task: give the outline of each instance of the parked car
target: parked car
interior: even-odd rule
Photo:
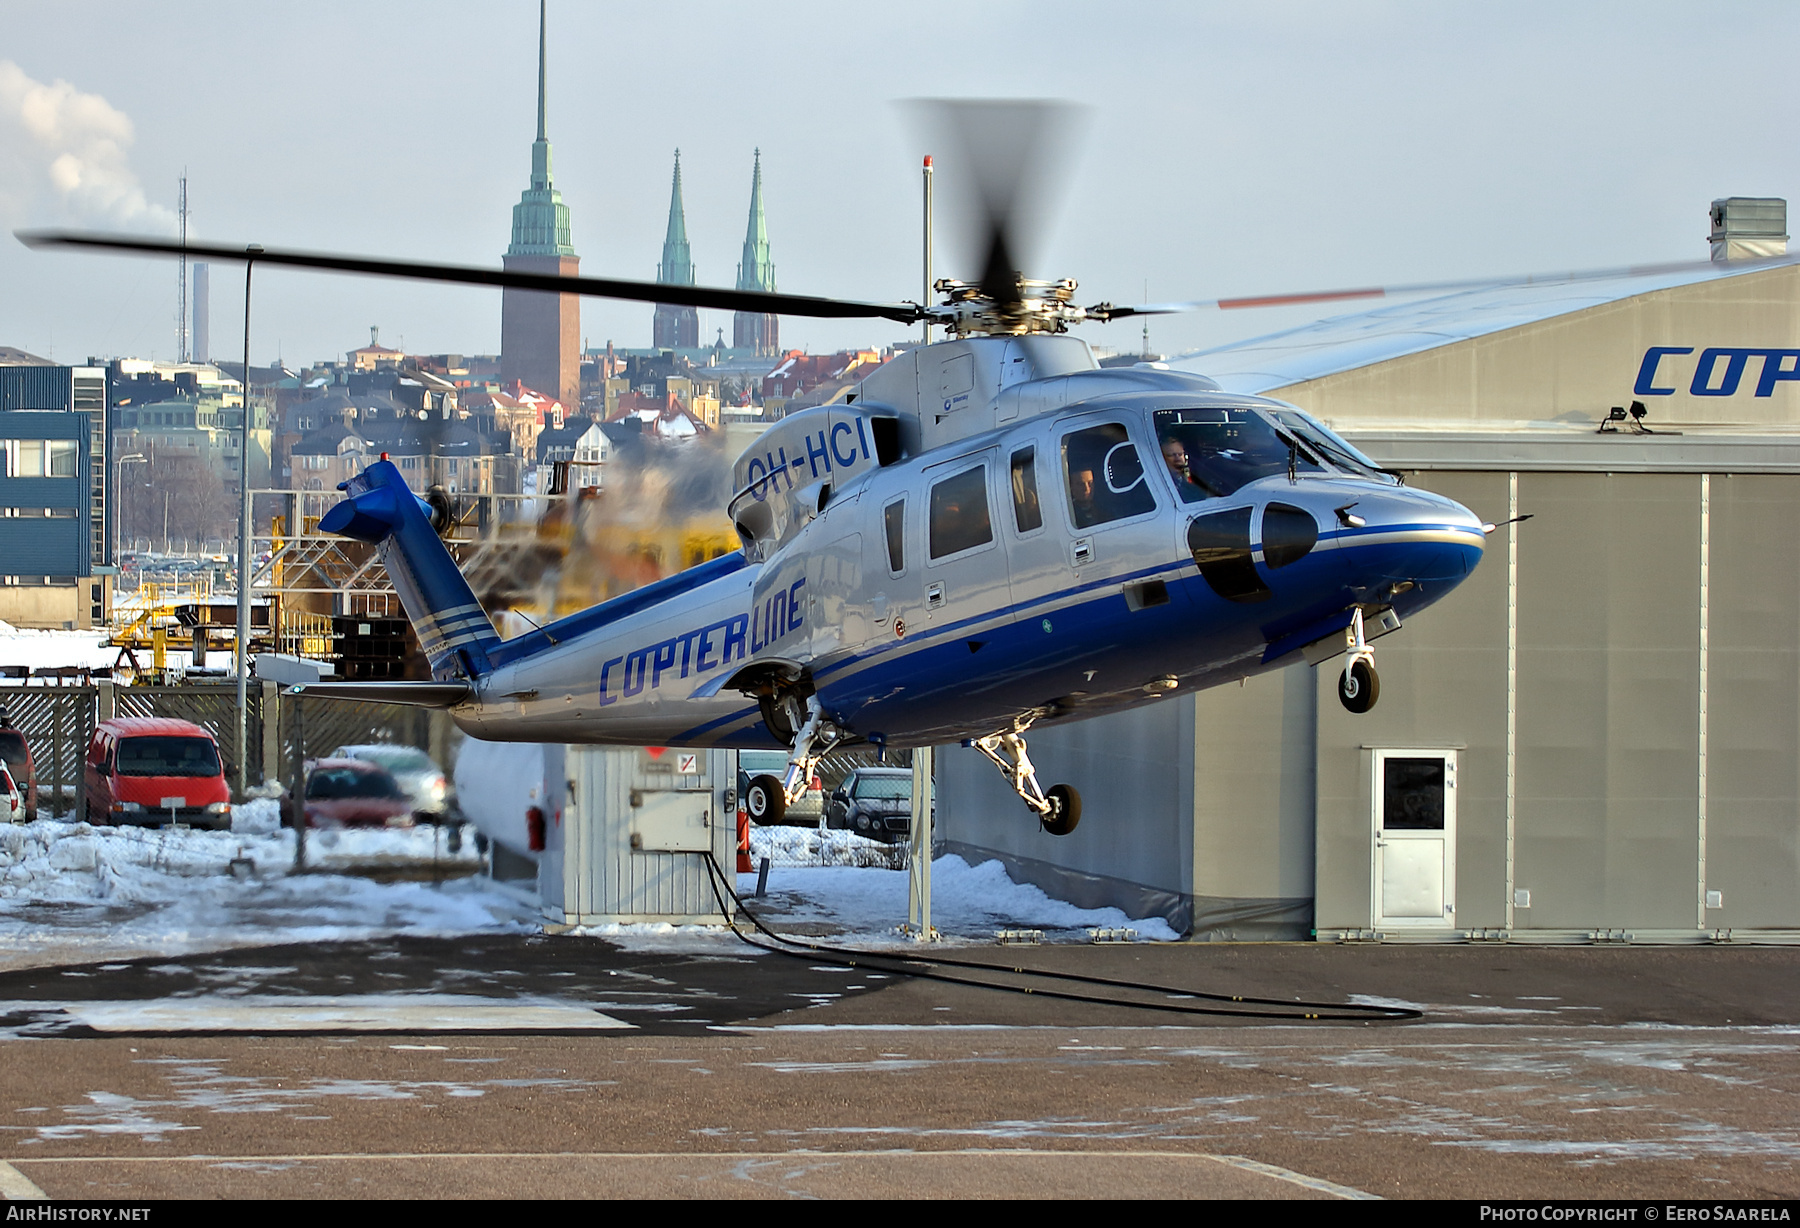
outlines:
[[[191,722],[166,718],[116,718],[99,723],[88,746],[84,768],[87,789],[86,816],[89,822],[111,822],[152,826],[170,822],[227,830],[231,821],[230,799],[217,742],[211,732]]]
[[[25,819],[29,821],[37,815],[37,782],[34,762],[27,740],[21,730],[12,727],[5,711],[0,711],[0,758],[23,795]]]
[[[853,830],[862,835],[887,842],[898,842],[908,839],[911,829],[912,791],[912,770],[908,768],[863,767],[855,769],[832,794],[826,809],[827,827]],[[932,812],[935,818],[935,797]]]
[[[788,766],[787,752],[747,750],[739,752],[738,791],[741,805],[753,822],[763,825],[819,826],[823,817],[824,799],[821,783],[816,776],[808,782],[808,787],[799,799],[786,805],[781,783]]]
[[[28,821],[23,792],[19,788],[4,763],[0,763],[0,822],[9,822],[16,823]]]
[[[315,828],[339,828],[353,826],[409,827],[413,825],[412,802],[391,773],[373,763],[358,759],[328,758],[310,763],[305,787],[304,810],[308,826]]]
[[[331,756],[337,759],[354,759],[372,763],[388,771],[410,799],[415,821],[443,822],[448,818],[451,807],[451,792],[443,771],[429,755],[415,747],[393,744],[369,744],[338,747]]]

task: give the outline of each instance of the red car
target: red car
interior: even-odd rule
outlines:
[[[231,805],[218,746],[211,732],[190,722],[164,718],[119,718],[99,723],[88,748],[85,765],[87,821],[151,825],[173,822],[224,830],[231,826]]]
[[[391,773],[373,763],[351,759],[323,759],[312,763],[305,789],[304,808],[308,826],[315,828],[337,828],[353,826],[413,827],[413,802]]]

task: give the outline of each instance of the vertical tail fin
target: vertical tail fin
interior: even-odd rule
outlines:
[[[489,652],[501,642],[485,612],[431,524],[431,507],[410,490],[396,467],[384,458],[339,487],[349,496],[321,518],[320,529],[374,544],[416,633],[436,679],[477,678],[490,669]]]

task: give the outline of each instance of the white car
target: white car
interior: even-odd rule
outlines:
[[[369,744],[337,747],[332,758],[355,759],[376,764],[391,774],[412,802],[415,817],[421,822],[448,822],[452,801],[452,793],[443,771],[425,752],[414,747],[396,744]]]
[[[758,825],[779,824],[794,826],[823,826],[824,796],[818,776],[812,779],[799,799],[791,804],[784,804],[775,798],[788,765],[788,756],[786,751],[743,750],[739,752],[739,804]]]
[[[27,821],[25,797],[4,763],[0,763],[0,822],[12,822],[17,823]]]

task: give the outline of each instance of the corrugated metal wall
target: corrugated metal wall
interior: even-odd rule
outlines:
[[[950,746],[935,756],[939,787],[938,826],[943,848],[977,863],[998,857],[1017,880],[1035,883],[1057,898],[1088,907],[1117,905],[1134,917],[1163,916],[1179,931],[1190,926],[1193,907],[1193,826],[1193,768],[1194,699],[1184,696],[1106,718],[1031,730],[1027,739],[1041,785],[1072,783],[1083,796],[1083,814],[1077,830],[1066,837],[1049,836],[998,770],[976,750]]]
[[[567,747],[566,769],[573,787],[539,873],[546,907],[558,923],[573,925],[646,922],[717,924],[724,921],[702,853],[658,851],[632,848],[633,793],[682,789],[710,799],[713,860],[728,874],[733,873],[736,813],[724,807],[724,791],[735,788],[735,753],[727,751],[697,751],[699,773],[677,778],[672,771],[680,752],[673,749],[643,750],[582,746]]]
[[[1341,711],[1320,675],[1318,928],[1351,931],[1371,927],[1371,748],[1458,747],[1460,762],[1456,931],[1490,929],[1571,939],[1602,930],[1658,939],[1800,928],[1800,543],[1800,475],[1672,473],[1432,473],[1413,478],[1499,520],[1508,483],[1516,483],[1518,509],[1535,517],[1517,530],[1516,556],[1509,557],[1504,528],[1494,535],[1482,569],[1440,605],[1376,647],[1384,691],[1376,711],[1358,719]],[[1509,602],[1517,631],[1508,652]]]
[[[0,410],[68,410],[72,408],[71,391],[72,368],[64,366],[0,366]]]

